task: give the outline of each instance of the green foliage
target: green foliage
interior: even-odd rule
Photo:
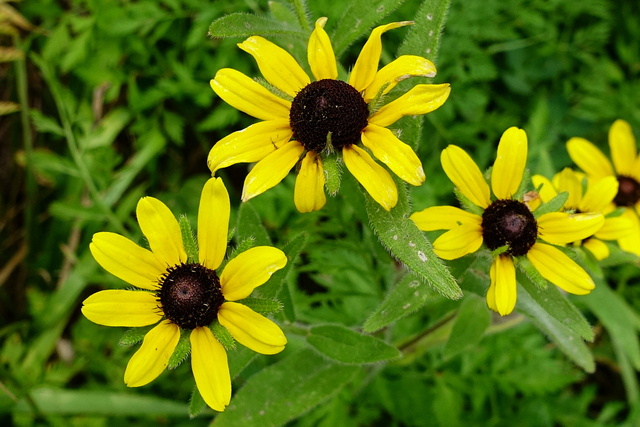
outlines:
[[[518,263],[518,300],[515,313],[503,319],[486,308],[490,255],[486,249],[457,261],[440,261],[430,245],[438,233],[418,231],[408,215],[429,206],[456,204],[455,193],[440,164],[439,153],[448,144],[460,145],[485,169],[493,160],[500,134],[511,125],[526,129],[529,139],[529,170],[548,176],[570,164],[564,144],[569,137],[583,136],[604,149],[609,126],[617,117],[628,120],[637,134],[640,128],[639,79],[640,20],[631,3],[604,1],[519,0],[446,2],[437,0],[309,1],[299,0],[204,2],[194,0],[130,1],[79,0],[63,3],[47,0],[12,4],[0,1],[0,48],[20,53],[0,65],[3,91],[1,106],[0,234],[0,419],[3,425],[131,425],[184,424],[295,426],[376,425],[441,426],[472,425],[565,426],[636,425],[639,421],[640,303],[638,259],[608,243],[613,255],[600,263],[577,246],[562,249],[592,274],[597,287],[590,295],[568,297],[541,277],[524,256]],[[129,390],[122,381],[125,368],[151,326],[126,330],[92,324],[80,314],[81,301],[98,290],[130,287],[98,266],[88,249],[94,232],[115,231],[148,248],[136,221],[135,207],[145,194],[163,200],[180,219],[191,262],[198,256],[190,225],[195,223],[201,188],[211,173],[206,167],[207,152],[220,139],[257,121],[221,101],[209,88],[209,80],[223,67],[235,68],[261,81],[254,59],[235,45],[247,36],[262,35],[289,51],[308,72],[306,45],[315,21],[323,16],[339,62],[339,76],[344,79],[374,26],[411,19],[415,24],[383,34],[381,67],[400,55],[421,55],[435,62],[439,71],[432,82],[452,84],[451,96],[440,109],[423,117],[406,117],[391,125],[394,132],[420,155],[427,178],[425,185],[409,188],[396,178],[401,202],[387,212],[367,195],[339,159],[326,162],[328,201],[321,211],[300,215],[293,203],[295,172],[272,189],[244,204],[239,201],[247,165],[236,165],[218,172],[228,188],[232,204],[229,259],[252,246],[269,245],[283,249],[288,263],[241,303],[274,320],[287,335],[287,347],[280,355],[259,355],[240,344],[217,321],[211,325],[215,337],[226,346],[234,393],[229,407],[220,415],[208,408],[194,384],[189,358],[189,334],[184,332],[167,370],[149,385]],[[406,79],[381,101],[387,102],[426,78]],[[564,204],[566,193],[536,209],[537,217]],[[483,214],[459,193],[460,204]]]

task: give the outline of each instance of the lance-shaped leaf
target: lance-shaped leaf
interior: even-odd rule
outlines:
[[[338,362],[349,364],[365,364],[394,359],[401,357],[400,351],[391,345],[377,338],[370,335],[364,335],[340,325],[319,325],[311,327],[307,336],[308,343],[315,349],[322,354]]]

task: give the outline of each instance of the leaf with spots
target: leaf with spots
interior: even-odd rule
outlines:
[[[458,299],[462,297],[462,292],[455,279],[444,264],[434,253],[431,243],[426,237],[409,218],[410,212],[406,187],[399,179],[394,179],[398,188],[399,200],[395,208],[387,211],[375,201],[369,194],[365,192],[365,207],[371,224],[376,234],[382,243],[397,259],[405,264],[416,276],[421,281],[428,284],[439,293],[450,299]]]
[[[421,56],[427,58],[435,63],[440,45],[440,40],[449,9],[450,0],[425,0],[416,13],[414,20],[414,25],[410,27],[407,36],[401,45],[398,51],[398,55],[406,55],[408,54]]]
[[[383,302],[378,306],[374,312],[365,322],[363,328],[364,332],[374,332],[414,312],[420,308],[429,300],[437,297],[437,293],[431,288],[427,286],[419,280],[416,275],[409,273],[404,276],[390,291]]]

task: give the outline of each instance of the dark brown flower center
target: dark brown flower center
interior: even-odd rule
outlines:
[[[482,216],[482,223],[481,223],[484,242],[490,250],[494,250],[507,244],[508,248],[507,253],[513,256],[520,256],[525,255],[534,244],[537,237],[537,223],[532,213],[524,203],[514,200],[497,200],[486,208]]]
[[[353,87],[345,82],[331,79],[323,79],[309,84],[302,89],[293,100],[290,112],[290,125],[293,131],[293,139],[299,141],[308,151],[321,152],[327,148],[327,140],[329,139],[333,148],[340,149],[360,141],[361,131],[367,126],[368,106],[358,91]]]
[[[160,281],[160,288],[156,293],[163,312],[166,317],[181,328],[190,330],[194,328],[211,324],[216,318],[219,307],[224,302],[219,279],[215,271],[196,263],[191,264],[181,264],[169,268]]]
[[[634,206],[640,199],[640,183],[633,178],[626,176],[621,175],[617,177],[619,184],[618,192],[614,199],[614,203],[618,206]]]

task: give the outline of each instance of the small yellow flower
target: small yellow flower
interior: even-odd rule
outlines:
[[[553,176],[552,182],[540,175],[531,176],[534,187],[539,188],[539,201],[547,202],[555,197],[560,192],[568,192],[569,196],[562,209],[568,211],[580,213],[593,212],[601,212],[605,215],[613,211],[614,207],[612,202],[618,191],[618,182],[615,177],[609,176],[596,180],[586,180],[587,185],[583,195],[583,175],[567,168]],[[599,260],[609,257],[609,249],[603,240],[619,240],[633,231],[633,224],[628,218],[618,217],[606,217],[603,226],[593,235],[580,243],[587,249]],[[528,204],[534,209],[539,203]]]
[[[544,278],[568,292],[575,294],[588,294],[595,286],[593,280],[579,265],[553,245],[561,245],[583,239],[594,234],[602,225],[604,218],[601,213],[572,214],[560,212],[549,212],[536,218],[524,202],[514,198],[521,184],[527,160],[527,136],[523,130],[513,127],[505,131],[499,143],[496,160],[491,173],[491,189],[477,165],[465,151],[454,145],[449,146],[441,153],[441,160],[444,171],[463,196],[482,210],[482,216],[451,206],[430,207],[414,214],[410,217],[422,231],[448,230],[434,241],[434,251],[443,259],[452,260],[477,251],[483,244],[496,254],[490,269],[491,282],[486,297],[488,307],[502,315],[510,314],[515,306],[517,297],[515,267],[519,257],[525,256]]]
[[[251,248],[229,261],[219,277],[216,269],[221,265],[226,251],[230,210],[229,196],[221,178],[212,178],[203,186],[198,215],[198,260],[188,260],[179,224],[167,206],[155,198],[145,197],[139,201],[136,212],[139,225],[152,250],[144,249],[128,239],[115,233],[103,232],[94,234],[90,248],[92,255],[105,270],[138,289],[132,290],[106,290],[95,293],[83,302],[82,312],[90,321],[107,326],[143,327],[161,322],[147,333],[140,348],[130,360],[125,371],[124,380],[128,387],[143,386],[157,378],[166,367],[178,343],[181,332],[190,334],[192,372],[199,391],[206,403],[215,410],[222,411],[229,404],[231,396],[231,382],[225,349],[217,340],[208,326],[217,320],[241,344],[259,353],[274,354],[283,350],[287,340],[280,328],[270,320],[236,301],[248,297],[255,288],[265,283],[274,272],[285,266],[287,259],[284,253],[276,248],[264,246]]]
[[[246,201],[277,185],[297,163],[301,163],[294,190],[295,205],[300,212],[320,210],[326,204],[324,160],[340,153],[347,168],[374,199],[388,211],[395,206],[398,198],[397,188],[390,174],[372,158],[371,153],[399,177],[412,185],[420,185],[426,180],[421,162],[411,148],[395,136],[388,127],[404,116],[426,114],[440,107],[446,100],[450,92],[449,84],[419,84],[398,98],[375,110],[372,102],[388,92],[401,80],[414,76],[435,76],[436,69],[433,63],[422,57],[407,55],[401,56],[381,69],[377,69],[382,50],[381,37],[385,31],[412,24],[408,22],[391,23],[375,28],[363,48],[346,82],[339,80],[336,59],[329,37],[323,28],[328,18],[319,18],[308,42],[308,60],[314,82],[288,52],[259,36],[250,37],[238,46],[253,56],[265,80],[279,91],[278,95],[234,69],[220,69],[210,84],[218,96],[233,107],[263,121],[231,134],[216,143],[209,154],[208,165],[212,172],[237,163],[258,162],[245,179],[242,200]]]
[[[619,183],[617,193],[613,199],[613,206],[625,209],[621,216],[632,223],[632,230],[617,241],[621,249],[634,254],[640,256],[640,156],[637,152],[635,138],[629,124],[623,120],[616,120],[612,125],[609,132],[609,144],[613,165],[601,151],[593,144],[585,139],[576,137],[570,139],[567,143],[567,149],[571,158],[586,174],[589,179],[601,179],[613,176]]]

